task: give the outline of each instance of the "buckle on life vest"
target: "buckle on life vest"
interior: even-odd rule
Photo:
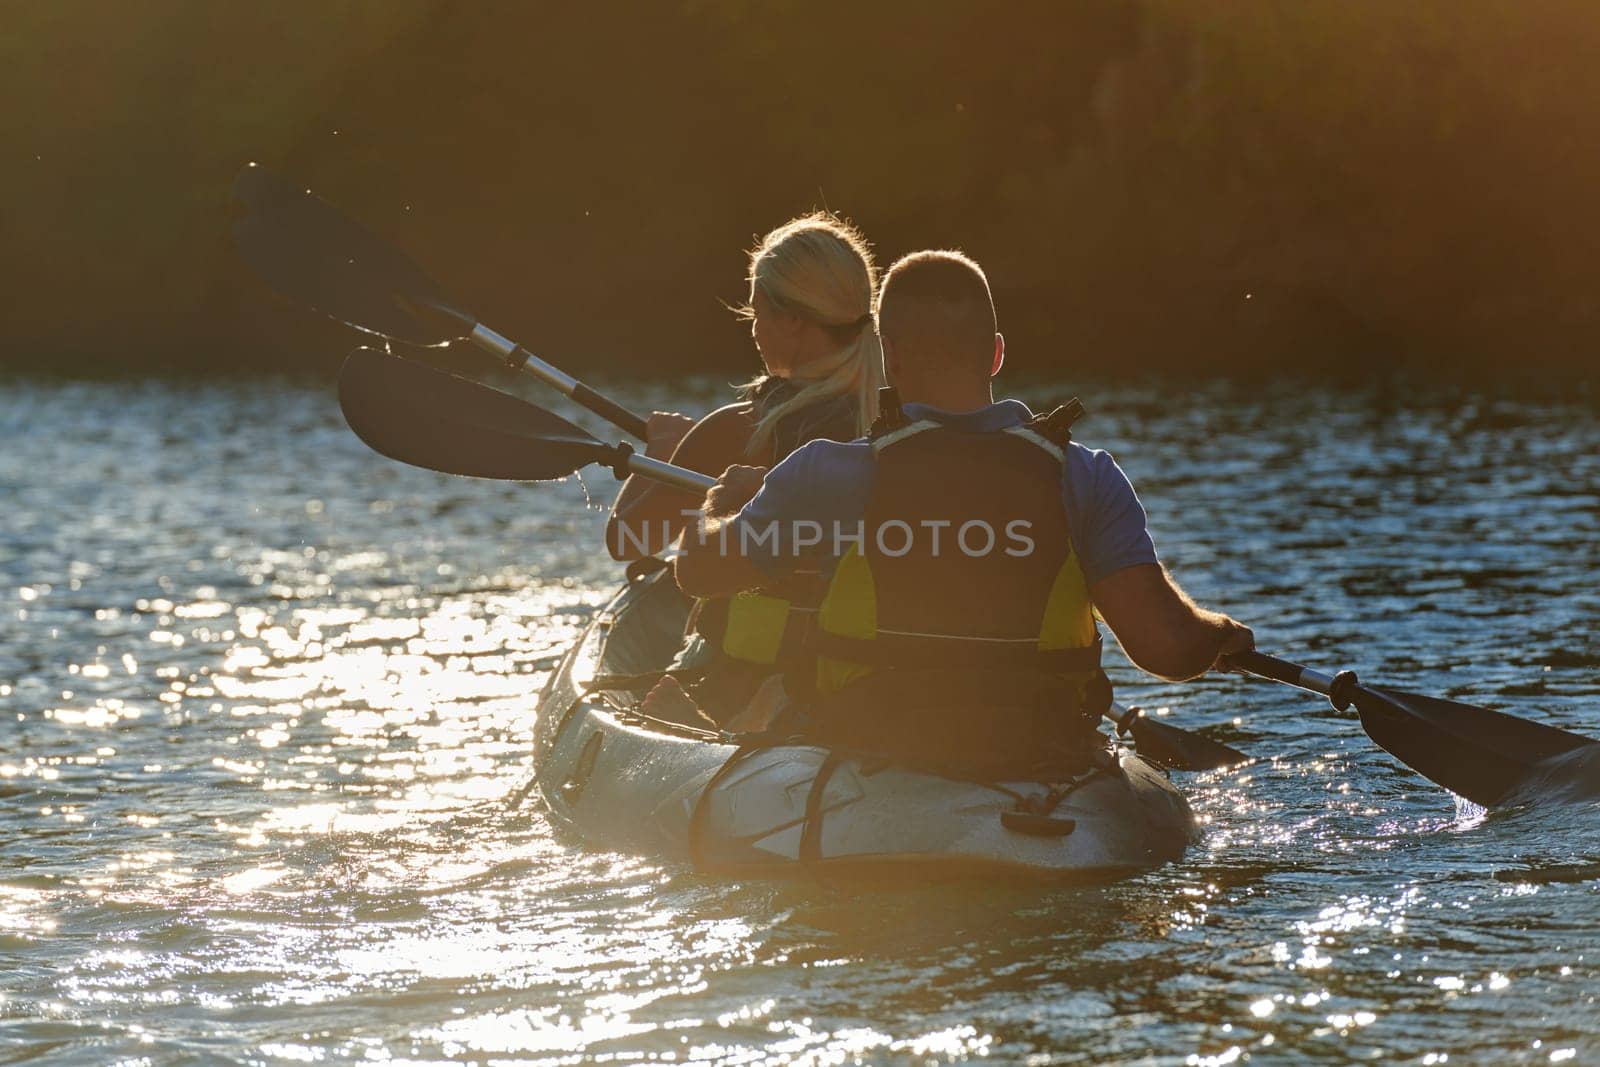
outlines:
[[[1084,405],[1078,397],[1074,396],[1064,404],[1045,414],[1035,416],[1024,425],[1063,449],[1071,442],[1071,427],[1086,413]]]
[[[900,429],[909,424],[909,420],[904,414],[897,390],[891,386],[883,386],[878,391],[878,414],[868,432],[868,437],[874,440]]]

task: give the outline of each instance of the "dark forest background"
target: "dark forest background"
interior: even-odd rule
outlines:
[[[755,234],[800,211],[826,205],[857,220],[887,259],[921,246],[962,246],[989,268],[1014,359],[1059,370],[1436,370],[1509,376],[1590,376],[1599,342],[1600,10],[1592,1],[1170,0],[976,3],[699,0],[547,4],[451,0],[7,2],[0,6],[0,231],[5,366],[66,372],[227,367],[333,368],[349,346],[347,333],[273,297],[235,262],[227,239],[227,192],[238,166],[253,158],[287,172],[401,244],[495,328],[574,368],[724,369],[750,364],[748,335],[722,305],[742,299],[743,252]]]

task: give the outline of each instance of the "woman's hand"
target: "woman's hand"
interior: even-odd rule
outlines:
[[[653,411],[647,419],[645,456],[656,459],[669,460],[684,437],[695,424],[695,420],[681,413]]]

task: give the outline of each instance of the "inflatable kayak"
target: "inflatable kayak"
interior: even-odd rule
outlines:
[[[647,854],[717,872],[767,875],[864,872],[1104,879],[1126,876],[1180,858],[1197,831],[1190,807],[1162,770],[1126,749],[1071,780],[982,782],[946,777],[791,739],[720,734],[648,719],[636,709],[647,683],[591,691],[596,680],[649,677],[665,667],[679,647],[689,606],[666,570],[634,578],[594,620],[554,672],[541,698],[535,734],[536,777],[554,819],[593,846]]]

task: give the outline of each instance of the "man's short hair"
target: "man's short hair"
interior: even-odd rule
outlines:
[[[972,367],[987,376],[992,364],[997,321],[988,281],[981,267],[963,252],[952,250],[929,250],[912,253],[896,261],[884,277],[878,297],[878,321],[880,336],[906,357],[919,360],[937,360],[952,367]]]

